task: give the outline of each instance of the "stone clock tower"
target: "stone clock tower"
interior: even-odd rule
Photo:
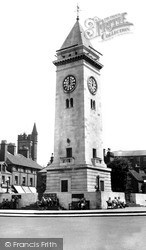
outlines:
[[[61,197],[70,197],[68,195],[83,193],[85,197],[89,193],[104,191],[111,191],[110,175],[110,171],[105,164],[103,160],[102,131],[102,125],[101,102],[100,98],[101,94],[100,77],[100,72],[103,66],[100,62],[100,58],[101,54],[93,48],[89,40],[85,36],[78,19],[63,44],[61,49],[57,50],[57,60],[53,62],[57,69],[56,76],[56,104],[55,121],[54,144],[54,162],[49,166],[47,174],[47,184],[46,193],[56,193]]]

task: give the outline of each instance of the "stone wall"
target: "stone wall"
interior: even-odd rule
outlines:
[[[90,209],[96,209],[100,208],[101,200],[101,196],[100,192],[79,192],[67,193],[63,193],[59,192],[58,191],[57,196],[59,199],[59,201],[60,205],[67,209],[69,208],[69,204],[74,200],[79,201],[79,199],[72,199],[72,194],[82,194],[80,193],[84,194],[85,199],[89,201],[90,201]]]
[[[146,206],[146,194],[138,193],[131,193],[130,196],[130,202],[133,203],[138,204],[136,205]]]
[[[69,184],[68,192],[81,191],[86,192],[86,191],[90,192],[94,192],[96,191],[95,187],[97,183],[96,184],[96,179],[98,175],[100,177],[100,181],[103,180],[104,182],[104,191],[111,191],[111,180],[110,171],[107,167],[107,169],[99,167],[87,167],[86,165],[76,166],[71,165],[63,168],[53,169],[50,168],[47,173],[47,182],[46,193],[51,192],[60,192],[60,183],[62,179],[67,179]],[[99,189],[100,191],[100,186]]]
[[[83,195],[85,195],[85,199],[90,201],[90,209],[100,209],[101,207],[101,193],[99,192],[87,192]]]
[[[3,193],[5,194],[0,194],[0,204],[3,200],[4,199],[8,199],[10,201],[12,197],[12,195],[17,195],[15,196],[20,195],[21,195],[21,199],[19,199],[18,204],[18,208],[21,208],[27,206],[31,204],[34,204],[38,199],[38,194],[36,193],[31,193],[25,194],[27,193],[21,194],[11,194]]]
[[[26,206],[31,205],[29,204],[34,204],[38,199],[38,195],[39,194],[35,193],[30,194],[32,193],[28,194],[22,194],[21,197],[19,204],[20,208]]]
[[[65,167],[67,168],[63,169],[52,171],[49,170],[47,173],[47,182],[46,193],[53,192],[60,192],[60,184],[61,180],[66,179],[68,180],[68,191],[82,191],[80,190],[86,191],[87,189],[87,173],[86,169],[76,169],[72,167]]]
[[[58,191],[57,196],[59,200],[59,204],[63,207],[67,209],[69,209],[69,204],[70,204],[72,200],[71,196],[73,195],[70,193],[63,193],[59,192]]]
[[[60,157],[66,157],[66,148],[71,146],[72,150],[72,154],[75,159],[76,164],[84,163],[85,159],[85,155],[84,142],[85,138],[84,133],[84,108],[83,83],[82,85],[83,79],[83,66],[81,61],[76,62],[72,62],[72,63],[60,66],[57,68],[56,85],[56,96],[55,119],[55,133],[54,138],[55,136],[54,145],[54,164],[60,164]],[[77,84],[75,91],[69,94],[64,93],[63,88],[63,82],[66,76],[73,75],[76,79]],[[69,99],[72,98],[74,103],[73,108],[66,108],[66,99]],[[68,137],[70,141],[68,146],[67,139]]]
[[[87,188],[89,192],[91,192],[95,191],[95,186],[97,186],[96,179],[97,175],[98,177],[99,175],[100,181],[104,181],[104,191],[111,191],[111,177],[110,170],[108,168],[106,169],[99,167],[98,166],[96,170],[96,167],[93,168],[87,169]],[[99,184],[99,190],[101,190],[100,183]]]

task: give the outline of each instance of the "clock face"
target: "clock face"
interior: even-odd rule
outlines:
[[[96,94],[97,90],[97,83],[94,77],[90,76],[92,77],[89,77],[87,84],[88,82],[88,88],[91,94],[94,95]]]
[[[64,79],[63,84],[63,88],[64,92],[69,93],[73,91],[74,91],[74,90],[76,87],[76,80],[74,76],[73,75],[69,75]]]

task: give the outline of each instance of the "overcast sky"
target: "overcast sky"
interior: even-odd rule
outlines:
[[[55,53],[61,46],[76,21],[76,9],[77,1],[57,0],[0,0],[0,98],[1,102],[0,109],[0,140],[4,139],[8,142],[13,142],[17,144],[17,135],[25,132],[28,134],[32,132],[34,122],[36,122],[38,133],[38,163],[45,166],[47,164],[54,149],[55,84],[56,82],[55,74],[56,69],[52,62],[55,58]],[[95,17],[104,18],[120,13],[127,12],[126,20],[134,24],[131,33],[117,36],[107,41],[101,42],[97,37],[91,40],[92,46],[103,54],[101,61],[104,66],[101,72],[102,102],[103,124],[103,144],[105,148],[109,147],[114,150],[146,149],[146,120],[145,116],[146,98],[146,76],[145,72],[146,44],[145,25],[146,21],[145,8],[145,1],[115,0],[104,0],[100,1],[94,0],[87,1],[79,0],[80,12],[80,22],[84,29],[86,29],[84,23],[86,19]]]

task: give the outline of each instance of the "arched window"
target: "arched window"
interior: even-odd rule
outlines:
[[[92,110],[96,110],[96,104],[95,100],[90,99],[92,100],[90,100],[90,105]]]
[[[70,107],[73,107],[73,98],[71,98],[70,101]]]
[[[93,102],[93,109],[95,110],[96,109],[95,100]]]
[[[93,102],[91,98],[90,102],[91,106],[91,110],[93,107]]]
[[[66,99],[66,108],[69,108],[69,99]]]

